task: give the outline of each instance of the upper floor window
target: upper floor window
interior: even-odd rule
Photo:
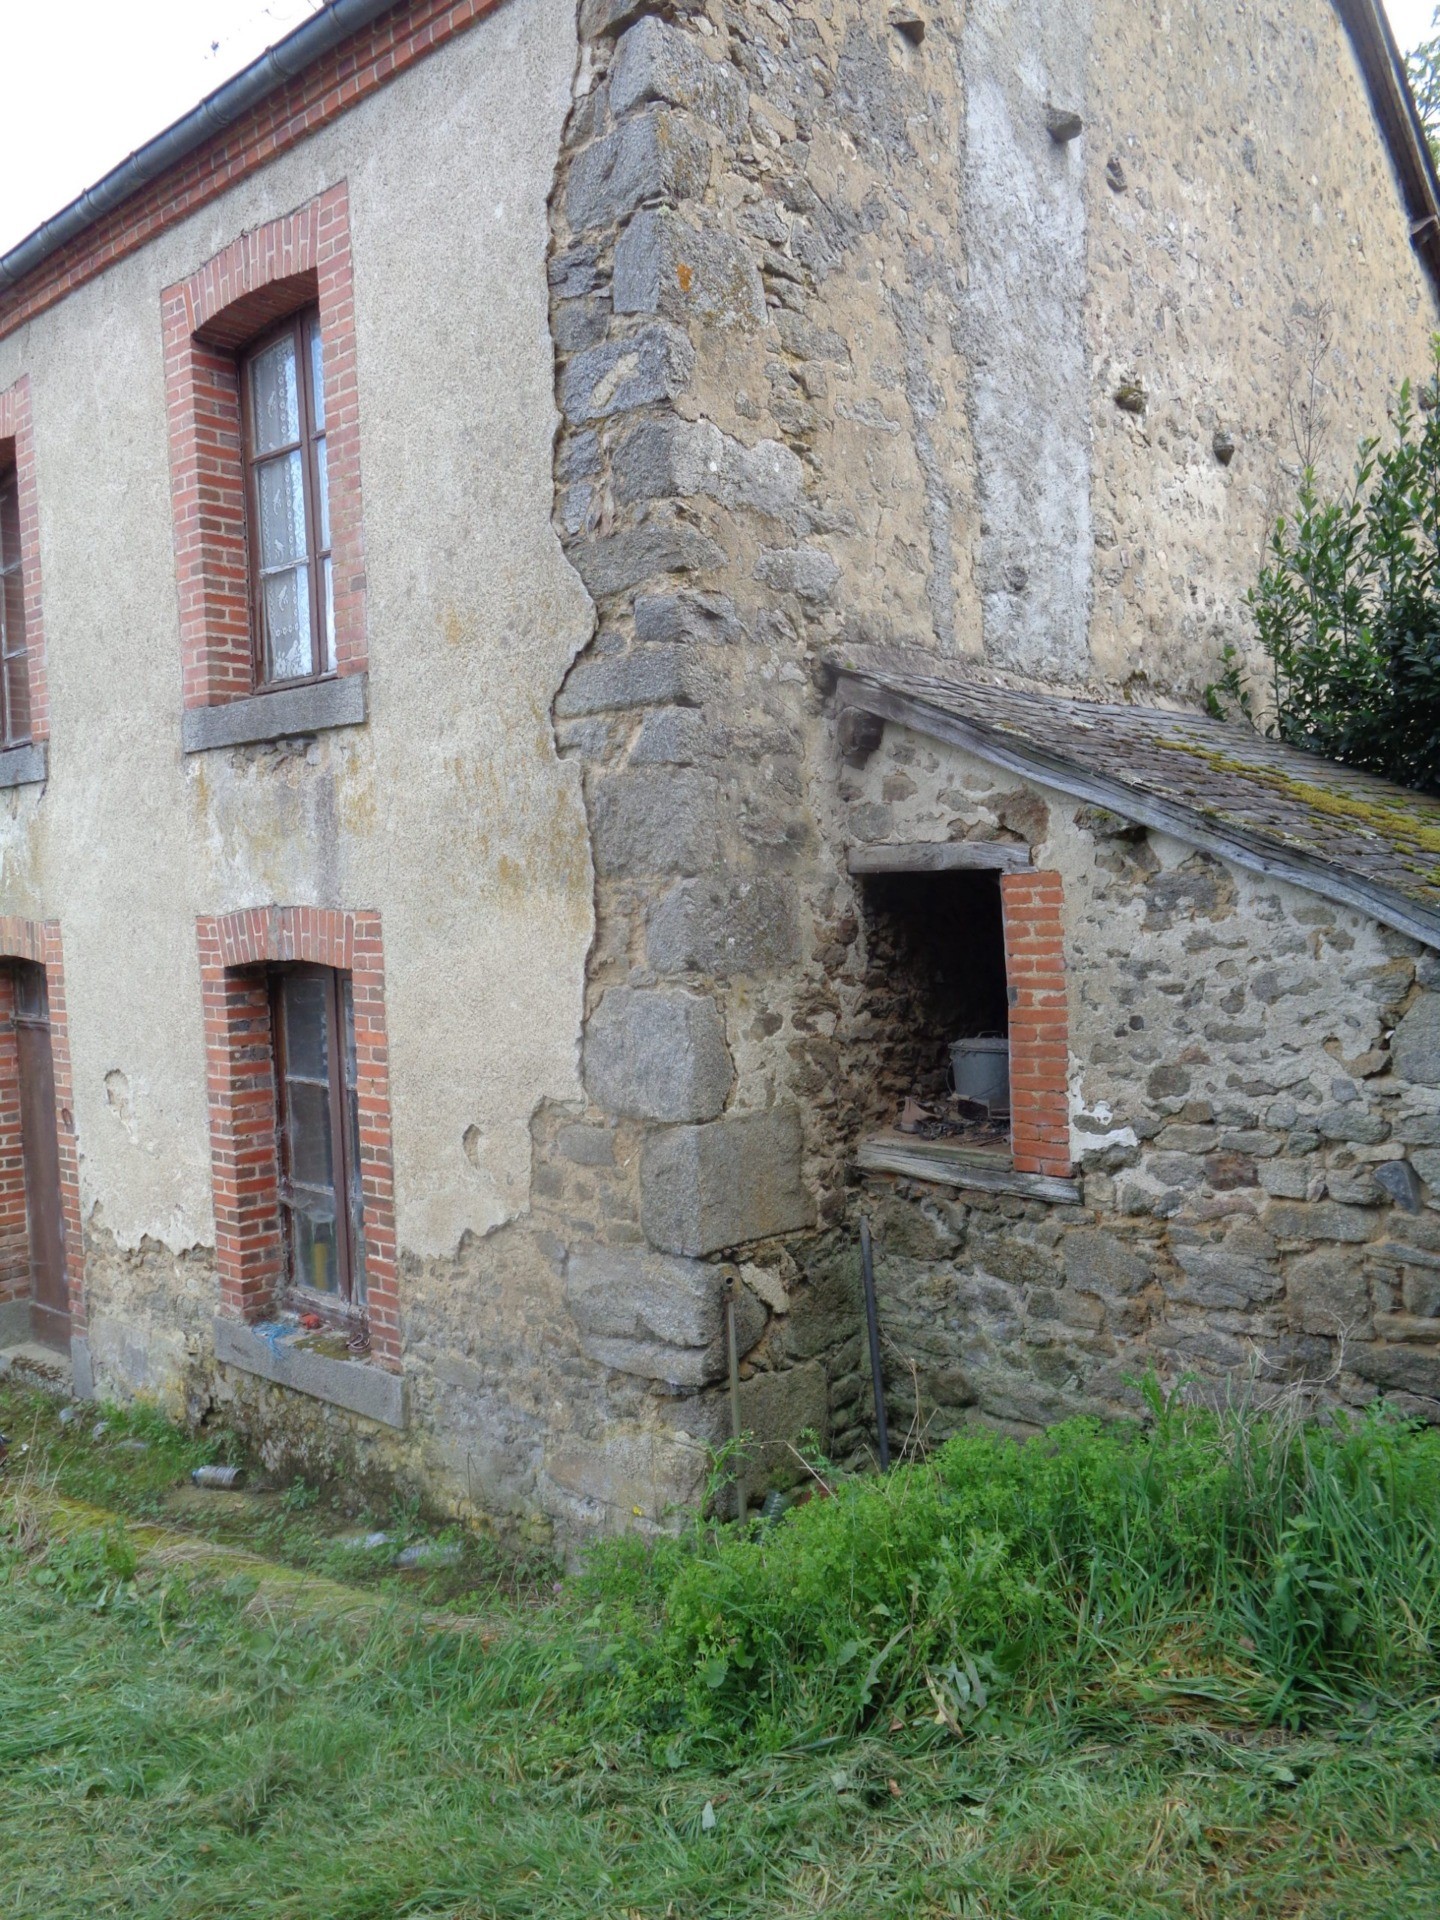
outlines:
[[[15,465],[0,470],[0,745],[7,749],[31,741],[30,665],[28,654],[21,547],[21,518],[18,474]]]
[[[161,293],[183,690],[182,747],[190,753],[364,723],[367,715],[366,589],[360,487],[358,361],[346,186],[342,182],[289,214],[247,231],[189,276]]]
[[[336,660],[322,343],[319,313],[313,309],[291,318],[247,353],[242,363],[248,475],[249,541],[256,646],[255,679],[258,686],[303,682],[335,673]]]

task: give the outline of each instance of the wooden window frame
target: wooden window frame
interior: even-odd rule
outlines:
[[[366,1323],[372,1363],[399,1372],[402,1352],[399,1303],[382,930],[378,912],[269,905],[196,920],[205,1032],[216,1256],[220,1317],[251,1323],[267,1318],[284,1283],[277,1146],[278,1101],[269,976],[276,968],[304,962],[349,975],[354,1017],[358,1165],[363,1216]]]
[[[293,212],[246,232],[183,281],[162,290],[161,304],[170,441],[172,519],[177,581],[183,705],[186,710],[222,706],[275,690],[364,675],[368,668],[355,305],[346,183],[342,181]],[[259,676],[250,535],[252,521],[241,371],[242,356],[271,328],[289,323],[305,308],[318,308],[323,354],[324,432],[333,601],[332,666],[311,680],[266,682]]]
[[[347,1083],[348,1059],[354,1044],[353,1009],[347,1006],[347,991],[352,985],[348,972],[329,967],[301,964],[271,970],[269,984],[275,1065],[277,1154],[283,1254],[281,1291],[297,1305],[330,1318],[364,1325],[367,1316],[363,1286],[363,1223],[360,1236],[359,1264],[352,1212],[352,1181],[359,1180],[359,1147]],[[293,1130],[289,1111],[286,1024],[282,1010],[285,980],[299,976],[320,979],[324,984],[328,1034],[328,1114],[335,1213],[337,1288],[333,1294],[305,1284],[298,1274],[293,1218],[296,1210],[290,1164]],[[357,1277],[362,1285],[357,1298]]]
[[[256,691],[311,684],[337,676],[337,667],[324,663],[336,655],[336,639],[324,589],[324,567],[333,564],[333,541],[321,547],[318,505],[322,486],[320,463],[329,457],[327,425],[315,426],[311,349],[313,340],[319,340],[323,381],[324,339],[318,303],[298,310],[248,343],[239,356],[238,372],[246,488],[247,545],[252,636],[252,670]],[[265,609],[258,474],[261,465],[295,451],[301,452],[312,661],[319,663],[308,675],[272,677],[267,672],[268,640]],[[258,453],[254,441],[252,370],[256,358],[279,340],[290,338],[296,355],[299,440]]]
[[[29,712],[26,734],[9,738],[10,719],[7,700],[5,749],[46,745],[49,735],[49,709],[42,605],[35,445],[31,422],[30,376],[22,375],[12,386],[0,391],[0,469],[14,472],[18,514],[19,554]]]
[[[28,683],[30,671],[28,626],[25,605],[25,575],[20,476],[17,460],[0,458],[0,751],[31,744],[33,731],[28,710],[24,732],[15,731],[10,667],[13,660],[23,661],[28,704]],[[20,645],[14,647],[6,612],[6,580],[13,575],[18,583]],[[9,554],[5,544],[5,496],[13,495],[14,507],[15,551]]]

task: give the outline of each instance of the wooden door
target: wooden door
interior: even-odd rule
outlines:
[[[68,1352],[70,1333],[53,1064],[44,971],[39,965],[17,965],[15,997],[22,1137],[32,1289],[32,1331],[36,1340]]]

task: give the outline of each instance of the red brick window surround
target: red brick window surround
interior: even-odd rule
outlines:
[[[84,1272],[77,1142],[73,1114],[73,1087],[61,936],[58,924],[0,915],[0,1304],[29,1298],[31,1281],[25,1176],[20,1117],[20,1072],[15,1020],[15,981],[4,960],[23,960],[43,966],[45,972],[54,1085],[67,1292],[72,1335],[85,1332]]]
[[[1013,1165],[1017,1171],[1063,1177],[1071,1175],[1068,1085],[1068,1018],[1065,976],[1062,882],[1055,872],[1027,871],[1003,874],[1001,884],[1008,988]]]
[[[276,1060],[268,969],[303,962],[349,974],[352,985],[368,1328],[373,1358],[398,1372],[400,1361],[393,1176],[381,924],[378,912],[271,906],[196,921],[203,997],[217,1257],[222,1314],[241,1321],[261,1320],[272,1310],[282,1274]]]
[[[241,416],[240,353],[272,324],[305,308],[318,307],[322,346],[337,678],[364,671],[367,663],[354,309],[347,187],[343,181],[296,211],[245,233],[191,276],[161,294],[184,703],[187,709],[222,705],[257,691],[256,653],[247,534],[246,474]]]
[[[18,501],[21,600],[28,671],[29,716],[27,734],[33,744],[49,740],[49,715],[42,613],[35,456],[28,376],[24,376],[0,394],[0,473],[14,469]]]

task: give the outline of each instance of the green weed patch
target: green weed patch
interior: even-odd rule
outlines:
[[[420,1631],[398,1610],[363,1634],[254,1610],[254,1580],[228,1585],[138,1563],[120,1526],[55,1537],[25,1487],[73,1444],[67,1431],[36,1425],[31,1453],[0,1484],[0,1911],[30,1920],[799,1920],[1432,1920],[1440,1881],[1440,1679],[1436,1665],[1437,1437],[1378,1420],[1326,1430],[1286,1420],[1230,1422],[1161,1405],[1149,1428],[1072,1425],[1026,1447],[976,1434],[886,1479],[843,1481],[767,1530],[692,1526],[676,1540],[610,1542],[556,1595],[516,1582],[485,1641]],[[69,1472],[122,1476],[132,1461],[146,1500],[165,1502],[152,1452],[123,1449],[87,1467],[77,1444]],[[278,1509],[303,1531],[327,1504],[302,1493]]]
[[[1256,1724],[1311,1725],[1358,1699],[1415,1700],[1440,1687],[1440,1437],[1381,1416],[1321,1427],[1281,1414],[1257,1418],[1208,1414],[1157,1402],[1152,1424],[1072,1422],[1025,1446],[983,1433],[953,1439],[927,1464],[834,1485],[770,1529],[702,1536],[656,1557],[652,1578],[663,1630],[638,1641],[632,1676],[658,1730],[724,1743],[739,1737],[771,1747],[826,1733],[856,1735],[882,1716],[929,1714],[960,1733],[995,1725],[997,1714],[1061,1702],[1102,1724],[1168,1700],[1210,1704]],[[633,1568],[601,1557],[590,1580],[598,1597],[634,1587]]]

